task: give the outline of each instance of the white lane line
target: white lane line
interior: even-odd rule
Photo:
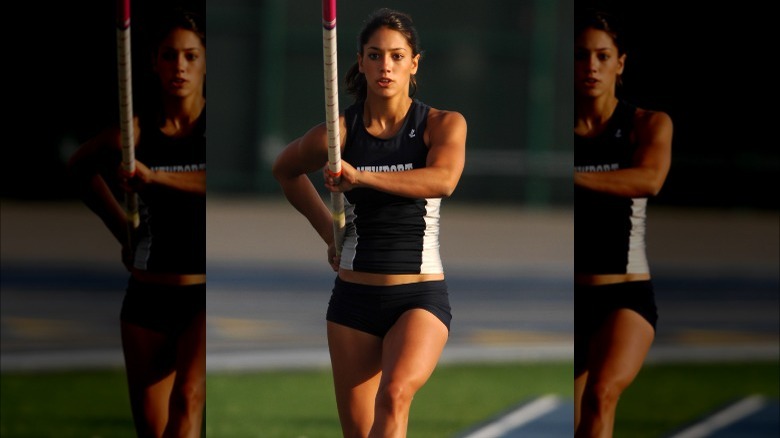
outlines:
[[[714,432],[727,426],[758,411],[766,404],[766,400],[761,396],[757,395],[753,395],[739,401],[708,417],[702,421],[674,435],[669,438],[697,438],[709,436]]]
[[[512,430],[528,423],[556,409],[561,403],[560,399],[554,395],[548,395],[539,398],[529,403],[522,406],[506,415],[463,437],[464,438],[497,438],[502,436]]]

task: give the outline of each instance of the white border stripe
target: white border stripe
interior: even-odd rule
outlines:
[[[558,397],[552,395],[548,395],[539,398],[530,403],[524,405],[514,411],[479,429],[463,437],[464,438],[497,438],[502,436],[512,430],[528,423],[556,409],[561,403]]]
[[[694,425],[669,438],[696,438],[709,436],[714,432],[727,426],[760,410],[766,403],[765,399],[761,396],[757,395],[753,395],[733,404],[709,417],[703,421]]]
[[[631,228],[629,233],[628,252],[626,271],[628,273],[649,273],[649,267],[646,254],[646,246],[645,242],[646,228],[646,214],[647,198],[631,198],[631,214],[630,218]]]

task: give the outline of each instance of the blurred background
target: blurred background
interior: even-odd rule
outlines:
[[[571,2],[491,1],[464,13],[445,1],[398,1],[391,6],[411,14],[420,33],[423,51],[417,97],[435,107],[462,112],[469,124],[467,166],[455,196],[444,203],[454,210],[444,218],[444,252],[454,271],[489,268],[511,274],[518,282],[517,267],[545,275],[564,311],[555,335],[567,341],[570,324],[571,196],[570,178],[571,138],[567,127],[571,118]],[[313,233],[283,198],[270,173],[271,164],[284,145],[324,119],[320,2],[238,1],[195,2],[195,6],[206,10],[208,26],[209,270],[210,297],[230,281],[249,275],[242,287],[262,291],[269,276],[258,274],[282,266],[295,271],[282,282],[315,269],[325,280],[312,282],[326,297],[332,280]],[[94,216],[76,199],[65,175],[65,163],[77,146],[117,120],[116,74],[113,5],[93,0],[77,10],[60,4],[36,18],[47,45],[15,45],[12,54],[24,70],[18,70],[11,124],[16,140],[3,150],[2,173],[4,322],[50,320],[52,315],[29,318],[14,314],[15,289],[43,288],[52,293],[51,282],[79,289],[105,289],[106,283],[94,280],[124,276],[115,256],[119,248]],[[160,3],[136,1],[133,5],[134,94],[137,106],[146,99],[153,80],[143,32]],[[356,57],[356,36],[368,14],[385,3],[340,1],[339,6],[339,61],[341,77]],[[110,301],[100,313],[106,315],[121,297],[122,279]],[[4,341],[3,348],[32,348],[33,343]],[[18,16],[32,15],[37,11],[18,7]],[[514,282],[506,294],[524,289]],[[342,109],[351,101],[341,93]],[[321,176],[311,175],[320,189]],[[3,333],[24,333],[19,327]],[[59,319],[72,319],[76,315],[60,315]]]
[[[701,347],[765,345],[765,358],[777,361],[780,314],[777,309],[780,292],[780,198],[776,182],[780,171],[780,152],[763,126],[772,126],[770,113],[758,109],[771,82],[764,69],[726,65],[735,59],[756,60],[763,57],[765,20],[752,3],[728,10],[719,8],[682,9],[669,0],[646,5],[614,1],[577,1],[575,8],[594,8],[611,13],[617,20],[628,51],[620,96],[641,107],[668,112],[674,123],[671,172],[659,196],[650,201],[648,212],[648,237],[649,259],[657,287],[660,315],[656,354],[663,356],[664,347],[678,342],[691,343],[689,353]],[[750,357],[736,348],[733,357]],[[749,25],[733,27],[737,22]]]
[[[461,111],[470,123],[469,162],[459,193],[460,199],[492,200],[544,204],[566,203],[570,198],[567,163],[571,161],[570,139],[566,131],[570,113],[568,26],[572,11],[570,0],[546,2],[489,1],[465,13],[445,1],[396,1],[391,6],[411,14],[419,28],[424,51],[418,98],[436,107]],[[318,2],[252,1],[233,0],[208,3],[209,51],[208,95],[210,112],[209,187],[215,193],[277,194],[277,189],[269,174],[270,164],[284,144],[301,135],[323,117],[324,107],[321,72],[321,14]],[[95,17],[112,17],[113,4],[89,0],[82,11],[57,5],[46,15],[36,17],[40,31],[56,44],[57,50],[32,50],[26,46],[12,47],[25,72],[14,72],[19,111],[13,114],[14,125],[36,133],[36,147],[21,147],[9,152],[27,162],[38,162],[39,175],[27,184],[13,184],[18,168],[12,160],[3,160],[3,198],[52,199],[72,197],[62,182],[64,161],[79,144],[115,120],[115,81],[113,21]],[[341,77],[355,59],[357,34],[367,14],[386,3],[339,1],[339,61]],[[135,77],[149,80],[148,59],[134,33]],[[145,14],[154,14],[153,2],[134,2],[134,23],[139,31]],[[46,122],[26,115],[44,112],[43,102],[60,104],[46,107]],[[136,99],[143,98],[142,87],[135,86]],[[344,108],[351,100],[342,92],[341,104]]]
[[[419,98],[435,106],[461,111],[469,122],[469,160],[457,199],[498,200],[520,203],[566,204],[570,198],[566,165],[570,160],[570,87],[569,30],[573,1],[491,1],[464,12],[445,1],[395,1],[392,6],[411,13],[419,28],[424,51]],[[657,204],[693,207],[778,209],[775,183],[780,152],[766,135],[772,112],[759,110],[772,77],[763,64],[763,15],[755,8],[680,10],[667,0],[650,7],[603,1],[577,1],[577,5],[600,4],[626,17],[632,49],[625,74],[624,94],[644,106],[668,111],[675,121],[674,168]],[[322,118],[321,52],[319,45],[319,7],[305,7],[305,2],[227,0],[207,3],[210,46],[209,96],[211,136],[209,184],[214,193],[277,194],[267,169],[280,148]],[[98,17],[113,17],[113,4],[94,0],[80,2],[80,9],[55,4],[43,12],[16,3],[8,16],[35,17],[33,30],[47,44],[33,44],[29,37],[8,46],[8,90],[14,109],[6,116],[11,140],[3,152],[0,192],[4,199],[61,199],[73,196],[63,181],[64,161],[79,144],[116,119],[113,20]],[[339,7],[339,61],[342,73],[354,61],[356,35],[368,13],[384,3],[345,1]],[[140,52],[134,62],[137,78],[148,77],[148,60]],[[143,2],[135,2],[134,11],[141,16],[154,10]],[[18,180],[33,169],[36,177]],[[342,92],[342,107],[351,100]],[[17,163],[37,163],[32,168]]]
[[[339,1],[338,18],[340,77],[356,58],[356,36],[369,13],[383,5],[410,13],[419,31],[423,50],[417,98],[437,108],[462,112],[469,124],[467,166],[455,195],[443,203],[442,244],[456,323],[443,362],[454,363],[482,361],[570,361],[573,312],[571,296],[572,221],[570,175],[571,151],[571,1],[489,1],[465,12],[446,1],[380,3],[379,1]],[[327,367],[324,315],[334,275],[324,262],[325,249],[304,219],[284,200],[269,168],[282,147],[324,119],[320,2],[226,1],[199,3],[206,11],[208,26],[208,162],[208,371]],[[59,4],[45,11],[16,4],[13,16],[34,18],[42,44],[24,42],[9,49],[19,68],[12,73],[11,140],[2,152],[2,222],[2,372],[9,383],[27,373],[88,370],[92,379],[104,369],[122,370],[118,318],[126,277],[119,262],[119,247],[95,216],[80,203],[66,179],[65,163],[79,145],[118,119],[113,3],[87,0],[75,8]],[[135,1],[133,6],[134,98],[143,102],[152,77],[141,31],[160,3]],[[25,390],[3,384],[4,409],[42,405],[28,401]],[[4,410],[5,430],[20,430],[35,422],[18,410]],[[342,109],[351,102],[343,92],[340,98]],[[316,186],[321,188],[321,176],[311,175]],[[60,408],[39,408],[44,415]],[[68,377],[56,387],[67,388]],[[122,385],[114,388],[122,400]]]
[[[486,0],[469,9],[444,0],[379,2],[341,0],[338,12],[340,77],[355,59],[357,34],[369,12],[384,5],[412,14],[424,47],[417,98],[435,107],[462,112],[469,124],[466,171],[454,195],[443,203],[442,248],[454,310],[453,333],[443,361],[567,361],[571,354],[571,289],[573,214],[571,210],[572,30],[574,0]],[[780,243],[777,180],[780,156],[770,131],[772,112],[763,109],[773,82],[766,61],[765,24],[758,8],[680,10],[669,0],[652,3],[600,2],[630,22],[630,48],[622,94],[643,107],[667,111],[675,123],[672,170],[661,194],[650,202],[648,244],[662,318],[650,361],[778,361]],[[324,119],[320,2],[269,0],[200,0],[195,6],[205,10],[208,22],[208,179],[209,371],[327,365],[323,320],[333,276],[324,262],[325,249],[304,219],[287,205],[270,174],[270,165],[282,147]],[[48,369],[121,369],[118,317],[126,276],[119,262],[119,247],[102,225],[75,197],[65,177],[65,162],[79,145],[118,119],[113,2],[84,0],[77,7],[59,2],[43,10],[19,2],[10,7],[8,16],[29,23],[29,34],[7,36],[7,133],[0,161],[0,354],[3,373]],[[133,42],[136,99],[143,99],[144,82],[152,80],[139,32]],[[134,28],[141,29],[159,2],[134,2]],[[351,100],[342,90],[341,108]],[[320,175],[311,178],[321,188]]]
[[[339,76],[343,76],[356,59],[357,35],[370,12],[386,5],[411,14],[419,31],[423,51],[417,98],[437,108],[461,111],[469,123],[468,162],[456,199],[466,201],[496,201],[527,204],[550,205],[567,203],[571,196],[570,184],[571,140],[567,132],[571,101],[569,56],[571,0],[543,2],[525,1],[517,2],[489,1],[467,10],[455,7],[448,1],[415,2],[341,1],[338,6]],[[277,1],[217,1],[208,4],[212,48],[211,65],[210,106],[219,108],[210,116],[210,134],[217,140],[209,150],[209,161],[214,171],[209,174],[210,189],[217,193],[246,193],[275,194],[279,191],[269,172],[271,163],[283,146],[305,132],[324,117],[321,34],[321,12],[315,3]],[[340,104],[342,109],[351,103],[351,97],[341,92]]]

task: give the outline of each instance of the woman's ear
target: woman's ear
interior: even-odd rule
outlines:
[[[625,66],[625,62],[627,54],[624,53],[623,55],[619,56],[617,61],[618,63],[618,75],[622,75]]]
[[[412,61],[412,69],[411,74],[413,75],[417,73],[417,68],[418,70],[419,63],[421,56],[419,53],[413,57],[411,61]]]

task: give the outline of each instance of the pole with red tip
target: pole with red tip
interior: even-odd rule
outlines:
[[[130,18],[130,0],[117,0],[117,13],[116,22],[118,83],[120,119],[120,136],[122,155],[122,167],[125,173],[131,177],[135,172],[133,111],[132,92],[131,41]],[[132,231],[139,226],[138,200],[136,193],[126,193],[125,203],[128,226],[128,243],[132,245]]]
[[[340,152],[341,142],[339,116],[338,91],[337,46],[336,21],[336,0],[323,0],[322,5],[323,16],[322,20],[323,30],[323,51],[326,121],[328,137],[328,174],[338,181],[341,175],[341,159]],[[331,199],[336,251],[340,255],[343,242],[345,227],[345,220],[344,197],[342,193],[331,192]]]

